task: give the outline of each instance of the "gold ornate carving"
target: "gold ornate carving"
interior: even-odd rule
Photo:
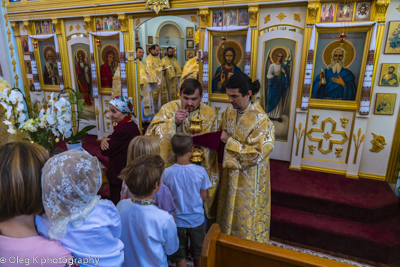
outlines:
[[[18,82],[19,78],[19,77],[16,73],[14,77],[14,78],[16,81],[16,87],[20,86],[18,85],[19,81]]]
[[[314,25],[316,22],[317,24],[318,19],[317,14],[318,16],[318,11],[320,7],[320,2],[309,2],[307,8],[308,9],[306,21],[307,25]]]
[[[6,1],[4,0],[2,2],[2,6],[5,10],[6,5]]]
[[[191,16],[191,21],[195,23],[197,23],[197,20],[196,16]]]
[[[8,37],[8,42],[12,41],[11,40],[11,33],[12,33],[8,27],[7,33]]]
[[[104,100],[106,107],[108,107],[109,101],[110,100],[105,99],[107,100]]]
[[[48,100],[50,101],[51,97],[51,95],[47,95]]]
[[[96,106],[95,112],[97,124],[97,129],[100,130],[99,123],[99,116],[100,112],[99,111],[98,106]]]
[[[395,8],[400,12],[400,4],[399,7]]]
[[[13,58],[12,63],[13,67],[13,71],[15,74],[16,70],[16,62],[14,58]]]
[[[27,33],[27,35],[31,35],[32,34],[31,31],[31,22],[29,21],[23,21],[23,28],[22,26],[23,30],[25,30]]]
[[[84,24],[85,22],[84,29],[88,32],[86,33],[93,32],[92,21],[92,17],[88,16],[84,16]]]
[[[136,20],[136,26],[140,25],[141,22],[139,18],[137,19]]]
[[[7,14],[4,14],[5,24],[6,27],[8,27],[8,19]]]
[[[79,31],[81,27],[79,24],[76,24],[75,28]]]
[[[301,22],[301,19],[300,14],[294,14],[294,20],[299,21],[297,22]]]
[[[268,23],[271,19],[271,17],[269,13],[266,17],[265,15],[264,22],[264,24]]]
[[[296,156],[298,156],[298,152],[301,139],[305,132],[305,129],[302,129],[302,123],[299,123],[299,128],[298,130],[296,126],[295,128],[295,132],[297,141],[296,152]]]
[[[312,145],[308,145],[310,154],[313,155],[314,149],[315,151],[316,146]]]
[[[216,113],[218,116],[221,108],[222,107],[217,106],[214,107],[216,108],[214,108],[216,112]]]
[[[390,3],[390,0],[377,0],[376,3],[376,8],[375,21],[379,22],[377,23],[382,23],[386,21],[386,17],[387,9]]]
[[[125,32],[129,30],[127,28],[128,24],[128,20],[126,15],[124,14],[118,14],[118,19],[121,26],[121,31]]]
[[[326,139],[324,140],[329,140],[332,136],[329,132],[327,132],[322,136]]]
[[[281,22],[286,16],[282,11],[277,17]]]
[[[10,23],[10,25],[13,29],[14,33],[14,36],[20,36],[20,33],[19,22],[16,22],[14,21]]]
[[[259,9],[259,5],[249,5],[248,9],[249,15],[249,26],[252,27],[257,27],[258,23],[258,17]]]
[[[383,149],[386,144],[384,136],[380,135],[378,135],[373,133],[371,134],[375,137],[374,138],[371,142],[373,145],[373,146],[370,150],[371,152],[375,152],[377,153]]]
[[[206,29],[208,27],[209,23],[209,18],[210,10],[207,8],[200,8],[199,12],[198,10],[198,15],[200,15],[200,28],[202,29]]]
[[[340,118],[340,119],[342,123],[342,126],[344,129],[349,120],[346,118]]]
[[[110,113],[108,112],[112,112],[111,111],[107,109],[107,110],[104,111],[103,114],[106,119],[111,119],[111,118],[108,114]]]
[[[364,133],[361,137],[361,128],[359,128],[357,135],[356,137],[356,134],[353,134],[353,138],[355,146],[355,153],[354,157],[353,164],[356,164],[357,157],[359,148],[365,137]]]
[[[168,9],[170,8],[169,1],[170,0],[147,0],[145,8],[147,10],[152,10],[156,12],[157,15],[161,10]]]
[[[107,128],[108,129],[110,129],[110,125],[111,123],[110,122],[106,122]]]
[[[323,154],[326,154],[332,151],[333,145],[334,144],[344,144],[348,139],[347,135],[344,131],[340,131],[336,130],[336,121],[330,117],[324,120],[323,120],[321,125],[321,129],[315,128],[310,129],[307,135],[311,141],[315,141],[319,143],[318,148]],[[329,148],[326,150],[322,148],[323,138],[316,138],[312,136],[313,131],[314,132],[321,132],[321,133],[325,132],[325,127],[327,122],[331,122],[332,124],[332,130],[331,134],[339,134],[343,136],[343,140],[331,140],[329,136]],[[325,133],[323,137],[326,139],[327,138],[327,134]]]
[[[9,49],[11,53],[11,59],[13,56],[13,52],[14,46],[13,48],[12,43],[10,43]]]
[[[312,120],[311,120],[313,124],[313,125],[317,124],[317,121],[320,116],[318,115],[312,115]]]
[[[69,27],[69,31],[72,32],[73,30],[73,25],[70,25]]]
[[[343,148],[335,148],[336,153],[335,151],[335,153],[337,158],[341,157],[341,153],[343,150]]]

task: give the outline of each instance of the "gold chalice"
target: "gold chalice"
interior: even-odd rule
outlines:
[[[189,119],[189,123],[190,121],[189,131],[193,134],[200,133],[202,129],[202,120],[198,118],[193,118]],[[194,148],[194,151],[190,160],[195,163],[199,163],[203,161],[202,154],[203,156],[203,152],[198,148]]]

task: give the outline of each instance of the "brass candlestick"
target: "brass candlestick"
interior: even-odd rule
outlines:
[[[193,134],[200,133],[202,129],[202,120],[200,119],[192,118],[188,120],[190,121],[189,131]],[[190,162],[198,163],[202,162],[204,159],[202,158],[203,152],[198,148],[194,148],[194,151],[190,160],[192,161]]]

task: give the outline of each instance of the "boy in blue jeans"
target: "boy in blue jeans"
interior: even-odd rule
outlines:
[[[203,167],[191,163],[190,161],[193,151],[193,139],[189,134],[181,133],[176,133],[171,140],[172,149],[177,158],[177,163],[165,170],[162,177],[163,182],[170,190],[177,209],[175,220],[177,227],[179,242],[179,250],[169,257],[172,262],[176,262],[176,267],[186,267],[185,259],[188,248],[188,237],[190,240],[190,251],[193,258],[195,267],[200,267],[201,253],[203,241],[205,237],[204,223],[205,219],[204,215],[203,202],[205,202],[207,197],[207,190],[211,185],[207,172]]]

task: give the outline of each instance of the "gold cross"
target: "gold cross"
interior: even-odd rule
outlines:
[[[397,8],[396,8],[400,13],[400,6]]]
[[[79,24],[78,23],[75,27],[79,32],[80,27],[81,28]]]
[[[11,57],[13,57],[13,49],[14,49],[11,43],[10,44],[9,49],[11,52]]]
[[[17,74],[16,73],[14,77],[16,81],[16,87],[18,87],[18,80],[19,78]]]
[[[12,63],[13,67],[13,72],[16,72],[16,62],[14,58],[13,59]]]
[[[12,41],[11,40],[11,32],[9,28],[8,28],[7,32],[8,36],[8,42]]]
[[[2,6],[5,10],[6,5],[6,1],[4,0],[2,2]]]

